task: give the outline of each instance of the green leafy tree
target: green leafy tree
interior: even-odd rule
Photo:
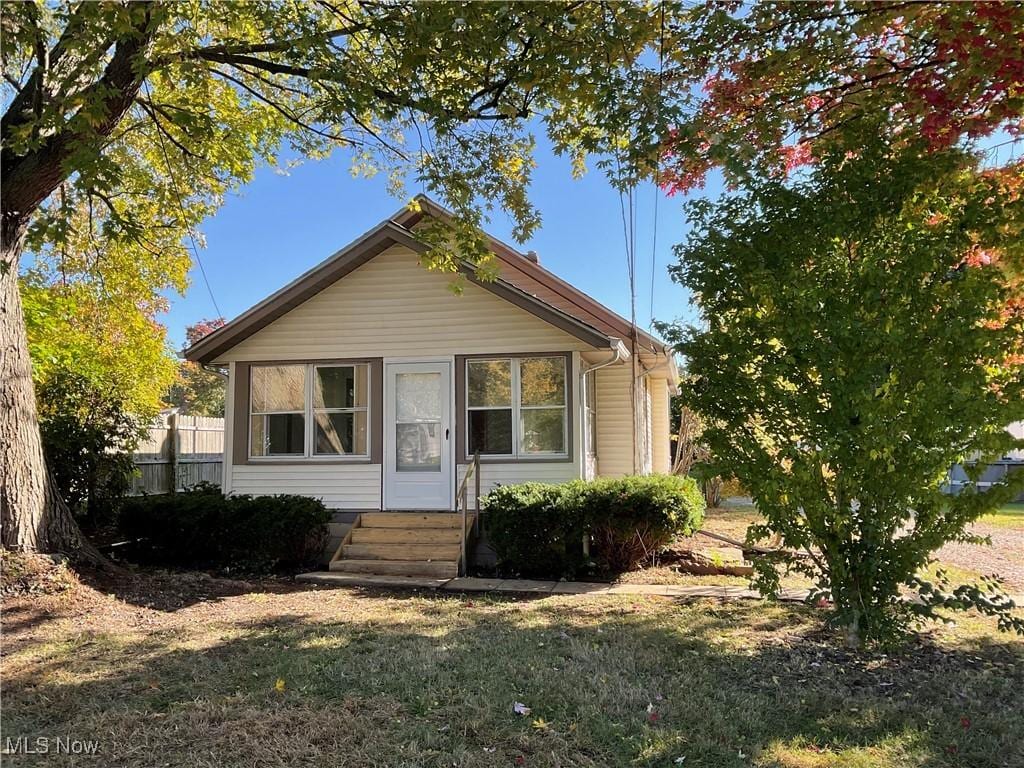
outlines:
[[[166,398],[168,405],[180,407],[189,414],[220,417],[224,415],[227,377],[226,371],[209,370],[200,364],[181,359],[178,366],[178,377],[168,392]],[[193,345],[206,335],[225,324],[223,317],[200,321],[186,328],[186,341],[188,346]]]
[[[723,474],[736,477],[752,494],[766,521],[750,530],[752,541],[776,534],[798,557],[760,561],[758,579],[765,590],[776,589],[781,566],[812,575],[852,644],[890,638],[915,617],[932,615],[938,607],[975,607],[1000,616],[1001,626],[1024,630],[993,582],[950,589],[921,582],[918,575],[936,549],[948,541],[969,539],[968,525],[1013,496],[1024,475],[985,491],[971,485],[955,498],[941,492],[949,467],[971,456],[996,457],[1015,444],[1004,425],[1024,417],[1024,305],[1020,284],[998,267],[1004,260],[1021,260],[1020,189],[1006,186],[1000,176],[979,171],[974,157],[957,151],[927,152],[923,146],[897,148],[864,125],[856,157],[841,149],[823,152],[818,162],[794,180],[750,178],[742,189],[714,203],[700,200],[689,205],[694,228],[671,272],[693,292],[706,326],[674,331],[695,383],[683,395],[686,404],[707,419],[704,435]],[[902,591],[916,589],[922,603],[901,601]]]
[[[96,392],[106,392],[129,412],[145,420],[155,415],[162,405],[162,395],[175,377],[175,363],[166,341],[166,330],[153,316],[164,305],[162,301],[147,307],[143,297],[139,297],[135,290],[114,293],[109,282],[93,280],[91,276],[47,276],[37,268],[21,276],[21,290],[29,347],[33,361],[32,376],[38,396],[42,397],[41,389],[60,375],[69,374],[89,382]]]
[[[118,390],[99,386],[87,376],[70,371],[60,371],[38,387],[39,414],[44,450],[60,494],[77,518],[91,529],[113,522],[121,501],[129,491],[135,471],[133,452],[144,433],[146,421],[133,412],[127,402],[118,397]]]
[[[258,165],[273,162],[285,144],[305,157],[322,157],[339,147],[351,152],[357,174],[387,173],[397,194],[406,177],[442,196],[455,211],[454,240],[462,257],[479,258],[486,274],[479,230],[482,199],[511,213],[519,237],[527,238],[540,221],[526,194],[533,167],[531,125],[542,125],[558,151],[569,154],[580,171],[588,153],[614,152],[617,162],[601,165],[622,178],[648,173],[673,114],[658,103],[659,76],[641,64],[685,12],[681,4],[338,2],[334,3],[108,2],[0,5],[3,74],[0,289],[0,477],[4,545],[24,549],[88,552],[45,471],[32,390],[31,366],[18,283],[23,248],[48,265],[78,253],[98,274],[107,261],[126,265],[111,272],[143,294],[181,287],[190,260],[185,243],[193,227],[216,210],[226,192],[249,180]],[[452,268],[453,249],[437,247],[433,267]]]

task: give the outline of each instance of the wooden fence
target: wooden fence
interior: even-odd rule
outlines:
[[[221,486],[224,443],[224,419],[216,417],[188,416],[171,412],[161,415],[160,419],[149,431],[148,437],[141,441],[134,455],[134,462],[140,473],[134,478],[132,493],[160,494],[169,492],[171,488],[182,490],[203,481]]]

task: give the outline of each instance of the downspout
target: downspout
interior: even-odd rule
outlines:
[[[615,346],[611,358],[601,362],[582,370],[580,375],[581,383],[580,391],[585,397],[586,389],[586,377],[600,369],[617,363],[621,361],[624,348],[620,340]],[[590,539],[588,534],[584,532],[582,543],[584,555],[589,558],[590,552]],[[595,385],[595,394],[596,392],[596,383]],[[584,455],[584,462],[586,458]]]
[[[581,373],[581,380],[585,378],[588,374],[600,369],[616,363],[622,360],[622,354],[624,350],[624,346],[620,342],[615,345],[612,356],[609,360],[601,362],[584,369]]]
[[[621,341],[618,341],[614,347],[612,356],[607,360],[598,363],[582,370],[580,374],[581,386],[580,390],[584,397],[586,393],[586,377],[599,369],[615,364],[623,360],[623,353],[626,351]],[[595,385],[595,395],[596,393],[596,383]]]

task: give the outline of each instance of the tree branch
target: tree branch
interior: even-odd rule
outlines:
[[[82,92],[85,101],[102,105],[102,119],[90,121],[79,113],[72,117],[40,147],[24,155],[18,156],[6,145],[0,153],[0,171],[2,175],[0,186],[5,236],[18,236],[34,211],[73,170],[66,168],[64,163],[81,145],[103,140],[114,130],[132,104],[147,72],[141,64],[150,45],[163,15],[152,0],[135,3],[132,9],[141,9],[139,19],[128,34],[119,40],[101,77]]]

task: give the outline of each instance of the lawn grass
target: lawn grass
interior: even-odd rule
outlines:
[[[1011,503],[1003,506],[993,513],[982,517],[979,522],[989,525],[999,527],[1020,530],[1024,530],[1024,503]]]
[[[407,593],[394,594],[311,588],[256,589],[161,610],[98,595],[86,605],[75,597],[20,598],[8,603],[4,618],[4,734],[99,738],[103,756],[94,761],[41,755],[7,757],[4,765],[233,766],[335,765],[340,766],[676,766],[824,768],[948,766],[1017,767],[1024,752],[1024,644],[977,618],[931,633],[923,642],[895,653],[855,655],[837,648],[813,608],[752,602],[684,604],[660,597],[550,597],[533,600]],[[515,701],[533,709],[528,717],[513,713]]]

